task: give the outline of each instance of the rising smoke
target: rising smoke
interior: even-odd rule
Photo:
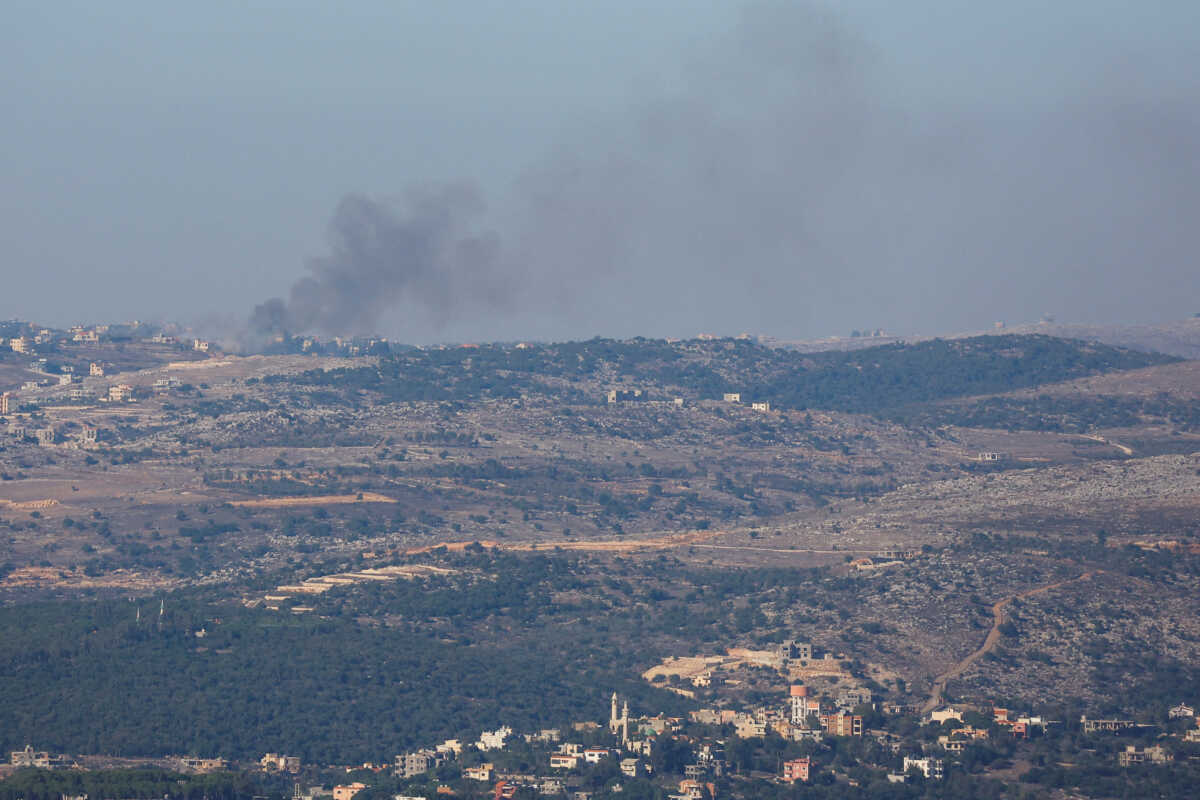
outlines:
[[[1195,292],[1194,259],[1200,236],[1191,211],[1200,206],[1200,115],[1195,84],[1160,85],[1133,65],[1118,82],[1100,68],[1093,85],[1053,86],[1054,101],[1002,107],[987,102],[957,108],[906,99],[889,87],[882,57],[824,5],[804,2],[767,2],[748,5],[736,30],[697,53],[683,68],[682,88],[581,127],[525,172],[515,195],[505,198],[503,235],[477,232],[484,221],[479,197],[463,189],[420,192],[401,207],[356,196],[342,201],[331,225],[331,248],[292,289],[288,299],[268,301],[254,310],[254,330],[341,333],[371,330],[399,307],[433,325],[484,337],[501,325],[517,336],[660,335],[746,329],[794,335],[882,326],[911,331],[949,325],[981,328],[1006,315],[1026,319],[1044,310],[1075,309],[1094,320],[1156,314],[1181,302],[1173,286]]]
[[[255,307],[249,325],[255,336],[279,333],[363,334],[375,331],[383,314],[404,303],[415,305],[437,321],[474,304],[496,309],[506,303],[507,287],[498,269],[499,241],[495,234],[474,230],[485,208],[476,191],[462,184],[412,190],[404,203],[389,202],[355,194],[341,199],[329,227],[329,254],[309,261],[308,274],[292,285],[288,299],[273,298]]]

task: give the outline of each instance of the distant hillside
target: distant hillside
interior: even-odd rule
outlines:
[[[320,387],[325,398],[339,395],[347,402],[358,402],[361,390],[391,401],[467,401],[490,398],[513,398],[531,394],[556,397],[569,402],[602,402],[602,387],[640,388],[657,400],[679,395],[690,400],[721,399],[725,393],[739,393],[743,402],[767,401],[780,408],[876,413],[916,403],[1026,388],[1092,375],[1175,362],[1174,357],[1045,336],[998,335],[874,347],[854,352],[801,353],[734,339],[679,342],[635,339],[630,341],[594,340],[517,348],[489,346],[407,352],[383,358],[376,365],[274,377],[267,380]]]
[[[1012,333],[1040,333],[1046,335],[1092,341],[1149,352],[1157,352],[1189,359],[1200,359],[1200,317],[1158,325],[1087,325],[1044,323],[1022,326],[1012,329]]]
[[[1025,324],[1002,329],[943,334],[937,337],[915,335],[902,337],[886,335],[870,336],[831,337],[811,340],[784,340],[764,339],[763,342],[773,346],[805,353],[832,351],[855,351],[888,344],[924,342],[937,338],[948,339],[960,339],[994,335],[1040,335],[1094,342],[1146,352],[1155,352],[1187,359],[1200,359],[1200,316],[1156,325],[1090,325],[1044,322]]]
[[[983,428],[1081,433],[1104,428],[1124,428],[1142,425],[1168,426],[1179,432],[1200,432],[1200,361],[1183,361],[1149,368],[1111,373],[988,396],[975,396],[914,405],[890,411],[888,417],[906,424],[933,427],[948,425]]]

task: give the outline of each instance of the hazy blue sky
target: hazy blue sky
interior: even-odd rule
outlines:
[[[356,291],[388,298],[362,325],[412,341],[756,332],[809,337],[871,326],[913,334],[984,327],[994,319],[1026,321],[1048,311],[1067,321],[1157,321],[1200,312],[1200,35],[1200,4],[1183,0],[1009,0],[993,3],[941,0],[740,3],[654,0],[564,3],[560,0],[169,3],[129,0],[109,4],[8,2],[0,32],[0,315],[64,324],[85,320],[224,317],[240,325],[255,306],[311,273],[331,291],[366,268],[375,271]],[[392,252],[377,241],[364,268],[349,232],[341,256],[328,228],[344,195],[392,202],[397,231],[412,232],[408,192],[449,182],[472,186],[483,206],[441,229],[446,251],[415,277],[389,285]],[[489,248],[460,267],[460,234]]]

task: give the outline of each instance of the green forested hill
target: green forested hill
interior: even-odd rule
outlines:
[[[515,349],[497,345],[441,350],[407,351],[382,358],[378,366],[366,366],[267,378],[267,382],[306,385],[319,390],[323,401],[359,402],[361,389],[371,396],[394,401],[469,401],[482,398],[510,398],[531,393],[553,395],[565,400],[600,402],[602,398],[573,387],[577,381],[611,376],[663,397],[679,394],[692,399],[714,399],[726,392],[742,392],[743,401],[769,401],[782,408],[837,410],[872,414],[916,403],[1037,386],[1093,374],[1175,362],[1173,357],[1038,335],[1002,335],[890,345],[849,352],[804,353],[767,347],[745,340],[669,342],[654,340],[619,341],[600,339]]]
[[[280,798],[288,796],[282,780],[260,774],[222,773],[207,775],[186,775],[158,769],[121,769],[93,771],[22,769],[0,783],[0,800],[60,800],[64,797],[129,798],[184,800],[235,800],[263,795],[267,785],[272,783],[275,790],[269,797]]]
[[[607,663],[548,640],[544,646],[476,646],[395,629],[362,625],[352,618],[324,620],[171,598],[161,629],[156,612],[134,621],[134,609],[127,601],[37,604],[0,609],[0,709],[0,752],[17,748],[29,741],[58,752],[157,755],[181,752],[246,758],[277,750],[322,763],[349,763],[385,759],[406,749],[507,724],[527,730],[585,718],[602,718],[610,691],[661,694],[669,707],[673,696],[644,686]],[[193,633],[203,626],[208,632],[202,640]]]

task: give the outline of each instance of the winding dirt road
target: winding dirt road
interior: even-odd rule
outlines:
[[[1049,591],[1075,582],[1090,578],[1102,572],[1102,570],[1087,571],[1077,577],[1034,588],[998,601],[992,605],[994,622],[981,647],[957,663],[947,671],[935,678],[929,697],[919,710],[925,714],[935,709],[942,703],[944,691],[948,681],[963,674],[980,659],[995,648],[1001,637],[1000,628],[1007,619],[1006,609],[1014,600],[1025,598]]]
[[[1135,455],[1133,449],[1125,445],[1098,435],[1086,434],[1082,434],[1082,437],[1094,441],[1107,445],[1119,450],[1125,455],[1131,457]]]

